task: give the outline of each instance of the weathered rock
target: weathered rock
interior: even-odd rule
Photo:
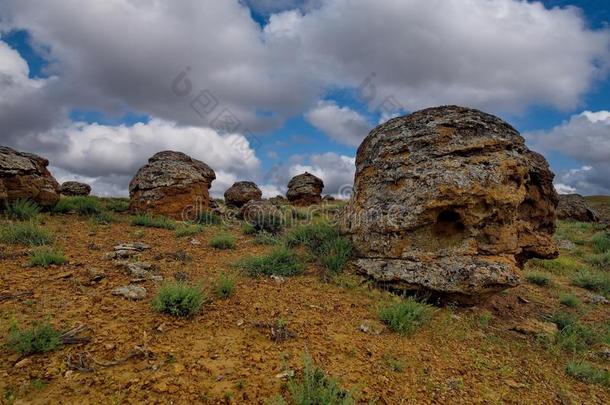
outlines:
[[[425,109],[408,116],[393,119],[374,129],[358,148],[354,193],[342,216],[341,228],[352,240],[356,257],[353,263],[357,270],[395,288],[410,290],[424,290],[466,303],[475,302],[505,288],[516,286],[520,282],[519,268],[531,257],[552,258],[558,254],[554,241],[556,194],[552,184],[553,174],[542,156],[528,150],[518,132],[508,124],[494,116],[475,110],[454,106]]]
[[[277,196],[270,198],[268,201],[274,205],[279,207],[280,206],[285,205],[289,202],[288,201],[285,197],[281,195],[277,195]]]
[[[292,178],[288,184],[287,199],[292,205],[305,206],[321,203],[321,195],[324,185],[322,180],[315,176],[307,172]]]
[[[146,298],[147,291],[144,287],[132,284],[128,284],[130,285],[122,286],[118,287],[112,290],[113,295],[121,296],[128,299],[135,300],[140,300]]]
[[[337,199],[331,195],[325,195],[322,199],[323,202],[333,202]]]
[[[130,210],[135,213],[150,213],[158,215],[163,215],[177,219],[194,220],[197,214],[209,207],[209,189],[216,176],[213,170],[204,163],[180,152],[164,151],[156,154],[148,160],[148,164],[142,167],[131,181],[129,186],[130,196]]]
[[[599,215],[591,208],[589,206],[585,198],[578,194],[566,194],[564,195],[559,195],[559,203],[557,209],[557,218],[563,220],[570,220],[584,222],[599,222]]]
[[[87,196],[91,193],[91,188],[88,184],[74,181],[63,182],[60,189],[60,193],[65,196]]]
[[[20,152],[8,147],[0,146],[0,208],[5,205],[19,199],[30,199],[40,206],[45,208],[52,207],[56,204],[60,197],[59,192],[59,184],[47,169],[49,162],[45,159],[36,155],[28,153]]]
[[[551,337],[558,333],[558,328],[555,323],[533,319],[525,319],[513,325],[510,329],[523,334],[535,336],[544,335]]]
[[[226,204],[238,207],[241,207],[248,202],[252,200],[260,200],[262,196],[262,192],[261,191],[254,182],[248,181],[240,181],[233,184],[230,188],[225,191],[224,196]]]
[[[267,200],[251,200],[241,208],[240,213],[241,217],[248,223],[252,225],[259,231],[264,231],[272,233],[278,232],[281,228],[283,224],[283,217],[281,211],[274,205]]]
[[[134,256],[139,252],[150,249],[150,246],[144,243],[138,242],[128,243],[121,244],[114,246],[113,251],[105,254],[104,257],[106,260],[121,259],[125,259]]]

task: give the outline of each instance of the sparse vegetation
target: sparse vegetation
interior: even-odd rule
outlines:
[[[112,212],[121,213],[127,212],[129,209],[129,199],[119,198],[110,198],[105,200],[105,209]]]
[[[204,301],[204,297],[199,288],[187,284],[183,282],[169,282],[161,286],[158,291],[152,302],[152,306],[155,311],[168,314],[173,316],[184,317],[190,317],[199,312]]]
[[[610,252],[605,252],[607,253],[591,254],[587,255],[583,258],[587,263],[591,265],[602,269],[610,266]]]
[[[14,219],[22,221],[27,220],[31,221],[37,219],[40,214],[40,207],[34,202],[28,199],[20,199],[15,201],[8,205],[6,212],[8,217]]]
[[[235,281],[232,277],[225,275],[227,274],[222,273],[216,281],[214,287],[216,294],[221,298],[227,298],[233,295],[235,290]]]
[[[387,354],[383,356],[383,360],[386,366],[387,367],[391,370],[395,372],[403,372],[406,368],[404,360],[395,356],[390,354]]]
[[[572,276],[571,280],[574,285],[602,294],[606,295],[610,294],[610,274],[601,272],[585,271],[581,271]]]
[[[380,320],[386,324],[389,329],[404,336],[410,335],[430,320],[433,310],[430,305],[424,304],[410,298],[392,303],[381,308],[378,313]]]
[[[89,196],[74,196],[61,198],[53,209],[53,212],[59,214],[75,213],[82,216],[90,216],[102,214],[102,206],[97,198]]]
[[[599,335],[591,328],[580,323],[574,315],[564,312],[559,312],[550,319],[558,326],[559,332],[556,339],[558,345],[566,351],[574,353],[584,351],[599,340]]]
[[[610,371],[598,368],[590,363],[584,361],[574,362],[574,361],[567,364],[566,369],[566,373],[571,376],[579,380],[588,384],[600,384],[604,386],[610,387]]]
[[[573,294],[566,293],[562,293],[559,297],[559,303],[565,306],[574,308],[579,306],[580,302],[578,298]]]
[[[223,234],[219,234],[215,236],[210,240],[209,245],[214,248],[224,250],[231,249],[235,249],[235,237],[229,234]]]
[[[51,265],[62,265],[67,261],[62,252],[53,249],[47,248],[40,248],[31,253],[29,260],[29,265],[33,267],[37,266],[40,267],[47,267]]]
[[[245,235],[253,235],[257,233],[257,231],[255,227],[251,224],[246,222],[242,226],[242,233]]]
[[[550,278],[547,274],[539,272],[528,272],[525,276],[527,281],[530,283],[540,286],[549,286],[551,281]]]
[[[251,257],[244,259],[237,263],[237,266],[246,271],[251,276],[257,276],[262,275],[269,276],[273,275],[284,276],[291,276],[299,274],[303,272],[303,266],[298,259],[295,253],[285,247],[280,247],[265,255],[260,257]]]
[[[261,232],[256,235],[254,239],[254,243],[258,245],[275,245],[279,243],[279,239],[274,235],[270,234],[266,232]]]
[[[162,216],[154,216],[146,214],[141,214],[134,217],[131,222],[132,225],[137,226],[157,228],[172,230],[176,229],[176,223],[172,220],[166,217]]]
[[[33,246],[39,246],[51,244],[53,240],[51,233],[32,222],[19,222],[21,223],[5,224],[0,229],[0,241],[4,243],[13,244],[19,244]]]
[[[217,214],[211,211],[203,211],[198,215],[196,223],[203,225],[217,225],[221,224],[221,217]]]
[[[603,232],[605,233],[599,233],[594,235],[591,240],[593,248],[594,253],[605,253],[610,252],[610,234]]]
[[[193,225],[190,225],[186,224],[188,225],[183,225],[178,227],[175,232],[177,238],[178,237],[189,237],[194,236],[203,232],[203,226],[197,224]]]
[[[36,353],[48,352],[59,348],[62,344],[60,338],[61,333],[53,327],[50,323],[45,321],[34,325],[28,329],[20,330],[16,324],[13,324],[9,332],[7,347],[11,350],[23,355],[28,355]]]

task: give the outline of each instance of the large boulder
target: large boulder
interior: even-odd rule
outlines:
[[[74,181],[69,181],[61,184],[60,193],[65,196],[87,196],[91,193],[91,188],[88,184]]]
[[[47,169],[49,163],[48,160],[33,154],[20,152],[8,147],[0,146],[0,208],[7,204],[19,199],[30,199],[42,207],[48,208],[54,206],[60,198],[59,191],[59,184]]]
[[[559,195],[559,203],[557,209],[557,218],[563,220],[570,220],[584,222],[599,222],[599,215],[591,208],[589,206],[585,198],[578,194],[566,194],[564,195]]]
[[[288,190],[286,195],[289,202],[294,205],[303,206],[308,206],[313,204],[317,204],[321,202],[321,195],[324,185],[322,180],[315,176],[307,172],[305,172],[292,178],[288,184]]]
[[[408,290],[422,290],[454,301],[475,302],[501,290],[518,285],[520,281],[520,268],[530,257],[553,258],[559,253],[552,238],[555,228],[555,210],[558,199],[552,183],[554,176],[544,158],[526,147],[523,139],[515,129],[497,117],[476,110],[453,106],[447,106],[423,110],[404,117],[394,118],[372,130],[357,151],[354,193],[342,217],[342,229],[353,241],[356,258],[353,262],[357,270],[391,287]]]
[[[262,196],[262,192],[261,191],[254,182],[248,181],[240,181],[235,183],[228,189],[224,192],[225,204],[237,207],[241,207],[248,202],[252,200],[260,200]]]
[[[130,198],[130,211],[137,213],[149,213],[166,216],[183,220],[185,215],[191,215],[195,212],[201,212],[209,208],[209,189],[215,177],[215,173],[208,165],[181,152],[165,151],[156,154],[149,159],[147,164],[139,170],[129,184]]]

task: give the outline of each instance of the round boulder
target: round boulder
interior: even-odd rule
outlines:
[[[599,222],[599,215],[592,209],[589,206],[585,198],[578,194],[567,194],[565,195],[559,195],[559,202],[557,210],[557,218],[563,220],[569,220],[583,222]]]
[[[342,217],[342,230],[352,239],[356,257],[354,264],[357,270],[393,288],[408,290],[422,290],[452,301],[475,302],[501,290],[518,285],[520,281],[520,268],[530,257],[553,258],[559,253],[552,237],[555,230],[555,210],[558,198],[552,184],[553,176],[544,157],[526,148],[523,139],[513,127],[496,117],[477,110],[454,106],[446,106],[419,111],[407,116],[392,119],[372,130],[357,151],[354,193]]]
[[[63,182],[60,189],[60,193],[65,196],[87,196],[91,193],[91,188],[88,184],[74,181]]]
[[[240,181],[233,184],[230,188],[225,191],[224,195],[225,201],[227,205],[231,205],[237,207],[241,207],[248,202],[252,200],[260,200],[262,196],[262,192],[261,191],[254,182],[248,181]]]
[[[208,209],[209,205],[209,189],[216,176],[214,172],[208,165],[181,152],[164,151],[156,154],[149,159],[147,164],[140,169],[131,181],[129,186],[130,196],[130,211],[136,213],[149,213],[187,220],[198,213]]]
[[[8,147],[0,146],[0,206],[4,206],[19,199],[29,199],[41,206],[47,208],[53,207],[58,201],[60,197],[59,192],[59,184],[47,169],[49,163],[48,160],[33,154],[20,152]]]
[[[292,178],[288,184],[287,199],[291,204],[299,206],[308,206],[313,204],[317,204],[321,202],[321,193],[324,187],[323,181],[319,178],[307,172],[305,172]]]

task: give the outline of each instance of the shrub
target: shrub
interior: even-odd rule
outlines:
[[[290,276],[300,274],[303,270],[303,266],[299,261],[294,252],[289,249],[282,247],[274,250],[265,256],[257,257],[249,257],[237,263],[237,266],[246,271],[251,276],[267,275]]]
[[[572,276],[574,277],[571,278],[572,283],[577,286],[606,295],[610,293],[610,274],[606,273],[587,271],[582,271]]]
[[[235,288],[235,280],[232,278],[222,273],[216,282],[214,288],[217,295],[222,298],[227,298],[233,295]]]
[[[131,222],[132,225],[137,226],[157,228],[172,230],[176,229],[176,223],[172,220],[166,217],[162,216],[152,216],[148,214],[141,214],[134,217]]]
[[[254,239],[254,243],[258,245],[275,245],[279,243],[279,241],[277,237],[273,235],[266,232],[262,232],[258,234],[257,234],[255,238]]]
[[[606,253],[610,251],[610,234],[606,233],[598,233],[593,236],[591,240],[593,245],[593,251],[596,253]]]
[[[215,236],[210,240],[209,245],[217,249],[224,249],[222,250],[231,249],[235,249],[235,237],[229,234],[220,234]]]
[[[175,233],[177,237],[188,237],[193,236],[202,232],[204,228],[200,225],[196,224],[197,225],[185,225],[181,226],[176,229]]]
[[[579,380],[588,384],[600,384],[606,386],[610,386],[610,371],[600,369],[585,361],[577,362],[571,362],[567,363],[566,370],[567,374]]]
[[[22,222],[24,223],[7,224],[0,229],[0,241],[11,244],[20,244],[34,246],[40,246],[52,243],[52,237],[50,233],[31,222]]]
[[[432,314],[432,306],[418,302],[413,299],[407,299],[402,301],[393,303],[381,308],[378,313],[380,320],[386,324],[389,329],[404,336],[410,335],[427,322],[428,322]]]
[[[539,272],[528,272],[526,275],[526,280],[530,283],[540,286],[548,286],[550,283],[550,278],[547,274]]]
[[[47,267],[51,265],[62,265],[67,261],[62,252],[57,251],[47,248],[42,248],[35,251],[30,255],[29,264],[31,266]]]
[[[580,302],[576,296],[572,294],[564,293],[559,296],[559,300],[560,304],[570,307],[578,307],[580,304]]]
[[[292,402],[296,405],[312,405],[316,404],[333,405],[346,405],[355,403],[350,393],[340,387],[336,380],[327,376],[323,370],[313,365],[311,358],[306,357],[304,361],[304,368],[300,378],[289,381],[288,386]]]
[[[213,212],[209,211],[203,211],[198,215],[197,220],[196,222],[202,225],[219,225],[221,222],[221,217],[217,214]]]
[[[152,306],[155,311],[169,314],[173,316],[189,317],[199,312],[204,301],[203,295],[198,288],[182,282],[170,282],[161,286],[152,302]]]
[[[51,351],[59,348],[62,344],[60,338],[60,332],[55,329],[47,322],[41,322],[28,329],[20,330],[14,324],[10,330],[7,344],[8,348],[22,355],[26,355]]]
[[[15,201],[8,205],[7,209],[7,213],[8,217],[18,220],[33,220],[37,218],[40,213],[40,209],[38,205],[34,202],[28,199],[20,199]]]
[[[242,233],[245,235],[252,235],[257,233],[257,231],[255,227],[252,224],[248,223],[244,223],[242,226]]]
[[[123,213],[128,211],[129,209],[129,200],[127,199],[116,198],[106,199],[105,207],[107,210],[118,213]]]
[[[71,197],[67,197],[61,198],[52,211],[55,213],[68,214],[66,213],[74,212],[79,215],[86,216],[93,216],[102,213],[102,209],[99,201],[97,198],[88,196],[75,196]]]

